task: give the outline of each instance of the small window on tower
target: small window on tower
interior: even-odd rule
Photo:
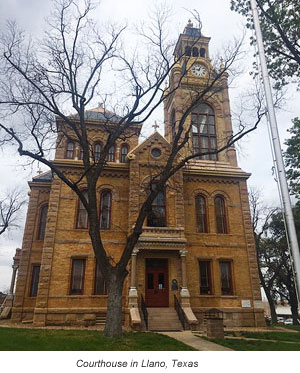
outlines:
[[[193,47],[192,52],[192,56],[194,57],[198,57],[199,56],[199,52],[197,47]]]
[[[206,52],[205,49],[206,48],[201,48],[200,51],[200,57],[205,57]]]
[[[185,48],[185,55],[187,56],[191,56],[191,47],[187,46]]]

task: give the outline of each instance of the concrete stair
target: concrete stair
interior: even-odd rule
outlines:
[[[148,314],[148,331],[183,331],[182,325],[174,308],[147,308]]]

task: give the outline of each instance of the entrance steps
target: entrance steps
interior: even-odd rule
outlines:
[[[151,308],[147,307],[148,315],[148,331],[183,331],[182,325],[179,319],[176,311],[172,308],[167,308],[161,307]]]

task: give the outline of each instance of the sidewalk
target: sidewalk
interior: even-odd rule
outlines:
[[[160,334],[166,335],[177,340],[186,344],[200,351],[233,351],[233,350],[206,340],[202,339],[202,338],[195,335],[190,331],[185,331],[181,332],[160,332]]]

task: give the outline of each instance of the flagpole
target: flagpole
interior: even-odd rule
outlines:
[[[299,304],[300,284],[300,258],[299,247],[296,232],[290,198],[281,149],[280,141],[274,107],[270,82],[267,67],[263,44],[262,35],[259,20],[256,0],[250,0],[256,37],[257,44],[264,87],[266,99],[267,111],[268,109],[269,122],[276,165],[282,199],[288,234],[287,234],[291,249],[295,276],[295,281],[297,292],[298,302]]]

